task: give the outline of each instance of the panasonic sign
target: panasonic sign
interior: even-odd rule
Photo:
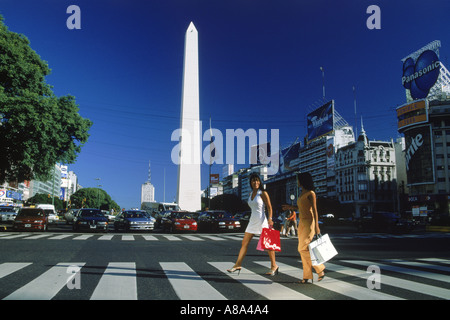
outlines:
[[[408,56],[403,59],[403,66],[402,85],[410,94],[413,100],[423,99],[428,97],[431,89],[436,83],[440,75],[441,65],[439,58],[440,41],[434,41]]]
[[[414,74],[407,76],[403,76],[402,79],[402,85],[404,86],[413,80],[414,80],[436,69],[439,69],[440,67],[440,62],[438,61],[434,61],[432,64],[420,70],[415,72]]]

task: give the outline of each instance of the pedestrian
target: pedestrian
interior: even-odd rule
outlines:
[[[287,238],[291,232],[291,227],[292,229],[294,234],[293,234],[295,237],[296,233],[297,226],[296,217],[296,212],[293,210],[289,210],[288,215],[286,218],[285,227],[285,234]]]
[[[249,206],[251,209],[251,216],[242,241],[242,245],[236,263],[232,268],[227,270],[228,272],[233,273],[237,271],[239,275],[241,269],[243,260],[247,252],[249,244],[255,234],[259,235],[262,233],[262,229],[273,225],[272,216],[272,206],[267,192],[263,190],[262,182],[258,174],[254,173],[250,175],[249,183],[252,189],[248,201]],[[277,274],[279,269],[276,263],[275,256],[275,251],[271,250],[267,250],[271,263],[271,270],[265,274],[273,276]],[[267,208],[268,216],[267,220],[265,213],[265,208]]]
[[[297,186],[302,188],[301,193],[297,200],[297,206],[287,205],[288,204],[282,206],[283,210],[298,210],[299,214],[298,237],[298,250],[301,257],[303,269],[303,278],[299,283],[304,284],[311,280],[313,283],[313,278],[312,267],[318,275],[318,281],[322,281],[325,276],[324,270],[325,266],[322,264],[316,266],[312,266],[311,256],[310,255],[308,246],[312,240],[315,234],[320,234],[320,230],[318,222],[318,214],[317,210],[315,189],[312,177],[308,172],[297,174]]]

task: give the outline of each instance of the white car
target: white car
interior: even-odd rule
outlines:
[[[6,207],[0,207],[0,222],[13,222],[15,219],[17,215],[17,213],[15,209],[13,207],[9,206],[4,206]]]
[[[59,221],[59,216],[57,214],[53,213],[48,213],[48,223],[55,224]],[[45,209],[44,211],[46,211]]]

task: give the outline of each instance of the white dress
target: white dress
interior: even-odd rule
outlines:
[[[258,235],[261,234],[263,228],[268,228],[268,222],[265,213],[265,207],[264,202],[261,196],[262,191],[258,189],[256,196],[252,201],[252,194],[251,192],[248,200],[248,204],[251,209],[251,216],[247,227],[245,232]]]

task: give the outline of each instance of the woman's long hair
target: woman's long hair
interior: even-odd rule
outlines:
[[[302,173],[297,174],[297,183],[304,188],[311,191],[315,191],[314,183],[312,177],[310,173],[306,172]]]
[[[249,182],[251,189],[252,187],[252,183],[251,185],[252,180],[253,180],[257,179],[260,183],[259,190],[263,191],[264,190],[262,181],[260,177],[257,173],[252,173],[249,178]]]

